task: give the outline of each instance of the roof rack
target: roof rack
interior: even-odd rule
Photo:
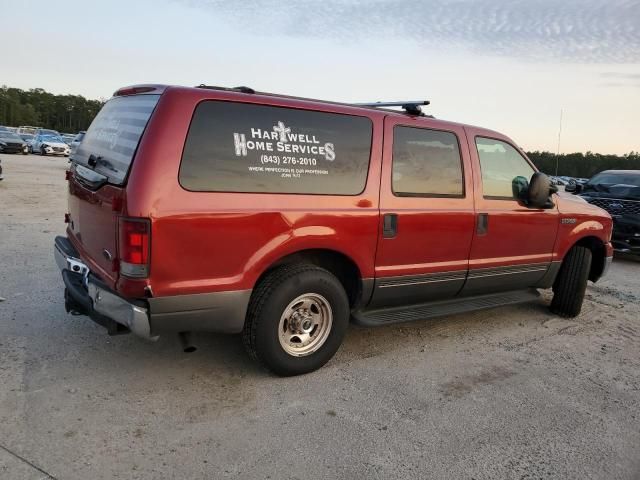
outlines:
[[[356,106],[367,107],[381,108],[390,107],[400,107],[404,109],[407,114],[413,115],[424,116],[421,106],[426,106],[430,104],[430,101],[426,100],[421,100],[419,101],[410,101],[388,102],[360,103],[353,104]]]
[[[283,98],[305,100],[332,104],[370,108],[402,107],[406,113],[410,115],[421,116],[431,118],[435,118],[431,115],[427,115],[422,112],[421,106],[425,106],[430,105],[430,101],[426,100],[412,101],[384,102],[362,103],[350,103],[320,100],[302,97],[262,92],[257,91],[247,86],[230,87],[225,87],[200,84],[195,87],[197,88],[235,92],[250,94],[256,94],[273,96]],[[397,111],[388,109],[392,112],[401,113]]]
[[[229,88],[228,87],[214,86],[201,84],[196,87],[197,88],[209,89],[214,90],[231,91],[243,93],[252,94],[256,93],[254,89],[245,86],[241,86]]]

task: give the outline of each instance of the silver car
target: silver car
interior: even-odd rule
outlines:
[[[70,147],[70,157],[72,157],[75,153],[86,133],[86,131],[80,131],[75,137],[69,145]]]

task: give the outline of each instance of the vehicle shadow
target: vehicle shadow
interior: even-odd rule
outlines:
[[[629,253],[619,252],[614,252],[614,261],[622,261],[628,263],[640,263],[640,255],[633,254]]]

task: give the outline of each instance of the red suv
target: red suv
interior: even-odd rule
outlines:
[[[612,258],[610,215],[573,195],[557,193],[510,138],[494,131],[435,119],[421,114],[416,104],[406,104],[405,112],[260,93],[245,87],[234,88],[143,85],[120,89],[102,108],[73,157],[68,175],[69,205],[67,235],[55,239],[55,254],[64,282],[67,311],[86,314],[113,334],[131,331],[150,340],[161,334],[200,331],[242,334],[249,354],[279,375],[301,374],[319,368],[336,353],[350,321],[366,327],[515,303],[536,298],[536,288],[553,288],[552,310],[565,317],[579,314],[587,282],[603,277]]]

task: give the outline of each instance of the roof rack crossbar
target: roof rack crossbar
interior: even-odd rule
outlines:
[[[359,103],[354,104],[355,106],[368,107],[400,107],[404,109],[408,114],[415,115],[423,115],[422,111],[421,106],[425,106],[430,104],[430,101],[426,100],[421,100],[417,101],[409,101],[387,102]]]
[[[196,87],[197,88],[216,90],[229,91],[244,93],[252,94],[256,93],[254,89],[246,86],[239,86],[230,88],[228,87],[215,86],[203,84],[201,84]]]

